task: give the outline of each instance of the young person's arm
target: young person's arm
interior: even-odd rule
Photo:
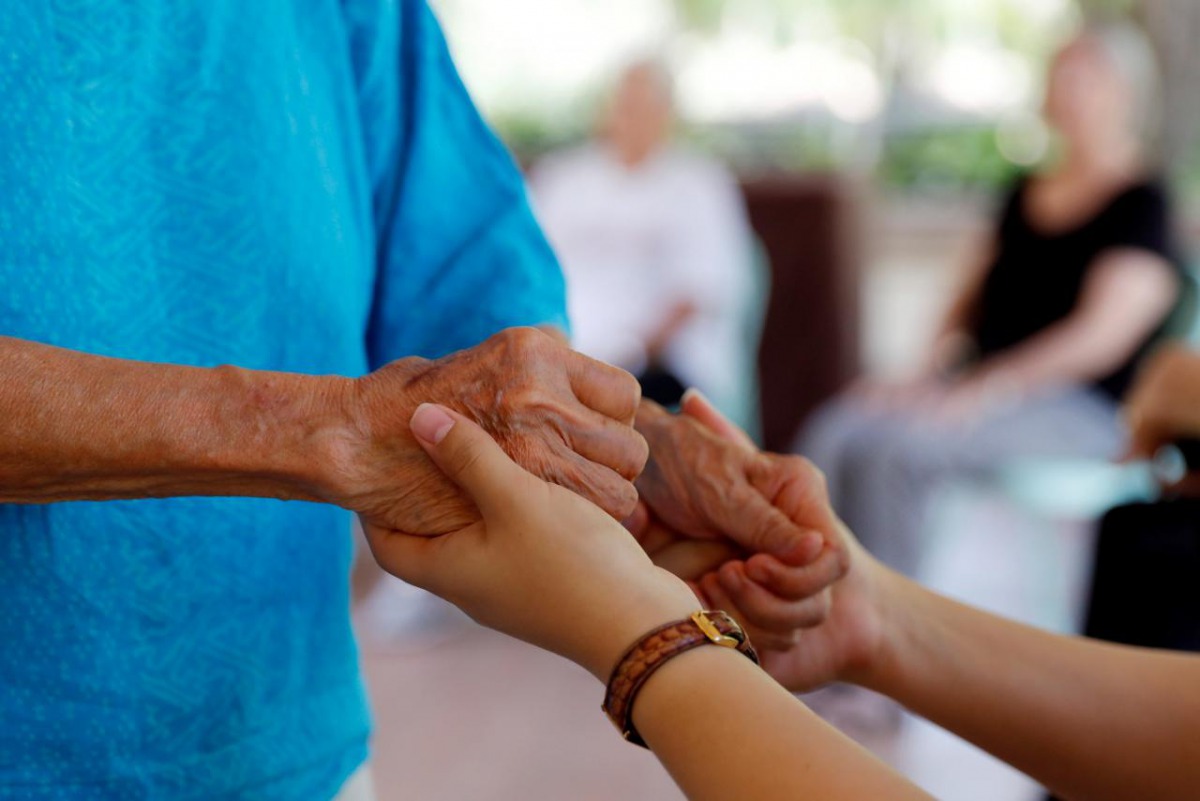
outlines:
[[[789,654],[767,655],[768,670],[793,691],[807,690],[831,680],[851,681],[883,693],[1021,770],[1064,797],[1075,799],[1179,799],[1200,787],[1200,657],[1129,648],[1047,633],[959,604],[931,592],[889,570],[855,546],[851,574],[835,588],[832,617]]]
[[[699,608],[697,599],[683,582],[655,566],[627,531],[576,495],[538,479],[516,466],[481,428],[442,407],[423,406],[413,417],[412,430],[435,463],[475,501],[483,521],[438,538],[416,538],[365,526],[369,544],[383,568],[451,601],[482,623],[565,656],[605,682],[627,648],[658,626],[684,619]],[[708,801],[748,798],[896,799],[925,798],[923,793],[821,721],[740,653],[707,644],[671,660],[649,679],[633,703],[633,723],[691,800]]]
[[[639,732],[691,801],[728,801],[732,799],[928,799],[927,795],[819,718],[758,667],[733,650],[705,646],[674,659],[647,681],[634,708],[634,722]]]
[[[1200,657],[1136,649],[1051,634],[990,615],[939,596],[893,575],[886,580],[892,586],[883,602],[885,641],[876,665],[863,675],[863,682],[1025,772],[1064,797],[1075,799],[1180,799],[1200,788]]]
[[[834,586],[830,616],[788,652],[764,654],[767,670],[792,691],[806,691],[835,680],[857,683],[887,695],[1022,770],[1064,797],[1074,799],[1175,799],[1188,797],[1200,783],[1200,657],[1130,648],[1052,634],[1006,620],[946,599],[891,571],[872,558],[840,526],[850,560],[848,575]],[[763,553],[730,570],[723,569],[698,580],[708,604],[734,612],[759,602],[763,583],[780,583],[794,569]],[[1145,380],[1167,380],[1182,392],[1200,391],[1200,361],[1182,354],[1163,357]],[[694,399],[688,412],[728,439],[745,443],[739,432],[712,409]],[[1172,394],[1147,390],[1141,409],[1147,420],[1194,419],[1155,410]],[[816,493],[807,502],[826,503]],[[1192,430],[1179,423],[1174,431]]]

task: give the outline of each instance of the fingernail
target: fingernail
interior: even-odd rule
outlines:
[[[693,400],[700,401],[706,404],[711,405],[705,395],[698,389],[694,387],[690,387],[684,392],[681,398],[681,405],[685,405]]]
[[[768,552],[786,564],[802,564],[815,558],[823,544],[818,535],[818,540],[814,550],[814,540],[811,534],[806,534],[798,539],[775,543],[773,548],[768,549]]]
[[[419,406],[414,413],[410,422],[410,429],[417,438],[431,445],[438,445],[455,425],[455,420],[440,406],[426,403]]]

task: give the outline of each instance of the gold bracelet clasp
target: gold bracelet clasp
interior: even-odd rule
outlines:
[[[734,649],[740,648],[741,643],[738,639],[721,633],[705,612],[697,611],[691,615],[691,619],[708,639],[713,643],[719,646]]]

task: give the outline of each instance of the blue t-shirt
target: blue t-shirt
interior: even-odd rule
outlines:
[[[435,21],[423,0],[88,0],[4,0],[0,5],[0,334],[96,353],[150,361],[355,375],[405,355],[434,356],[475,344],[499,329],[518,324],[565,324],[563,278],[528,208],[521,177],[464,92]],[[0,799],[246,798],[314,800],[331,797],[365,757],[369,724],[348,617],[349,518],[335,507],[267,500],[179,499],[0,507]]]

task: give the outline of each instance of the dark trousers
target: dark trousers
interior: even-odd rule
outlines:
[[[1103,518],[1096,546],[1091,592],[1085,629],[1086,636],[1129,645],[1185,651],[1200,651],[1200,500],[1188,499],[1125,506],[1112,510]]]

